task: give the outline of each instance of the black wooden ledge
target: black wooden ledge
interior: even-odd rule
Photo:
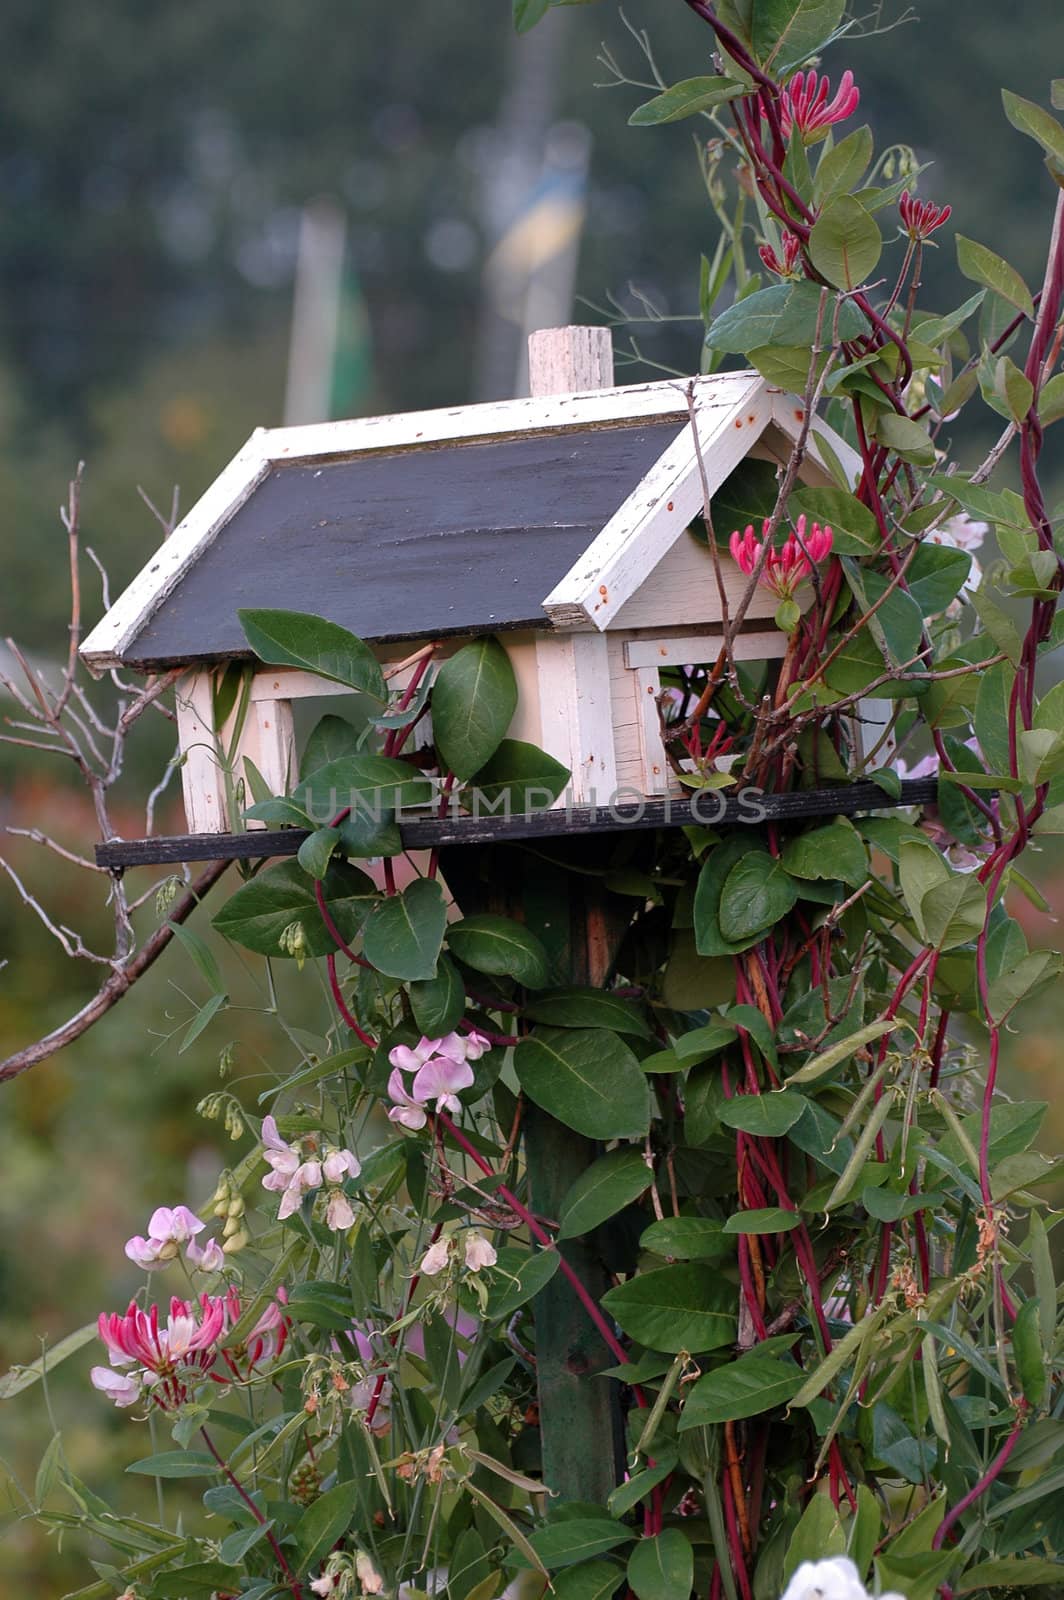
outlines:
[[[767,794],[748,788],[722,802],[721,791],[703,791],[691,797],[617,803],[611,806],[558,808],[517,816],[455,816],[399,820],[403,847],[409,850],[515,841],[639,829],[701,825],[717,828],[803,820],[810,817],[844,815],[933,803],[937,795],[937,778],[902,780],[900,796],[892,798],[875,782],[864,781],[826,789]],[[203,834],[132,840],[112,839],[95,847],[96,864],[115,871],[134,866],[226,859],[259,859],[295,855],[307,834],[304,830],[286,829],[278,831],[252,830],[235,834]]]

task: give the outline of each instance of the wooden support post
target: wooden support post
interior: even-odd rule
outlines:
[[[618,1469],[624,1462],[616,1384],[594,1375],[614,1361],[560,1272],[534,1300],[538,1392],[544,1481],[567,1500],[604,1503],[619,1479]],[[562,963],[570,983],[599,986],[607,979],[630,907],[609,908],[601,879],[570,873],[558,876],[569,905],[568,949]],[[529,340],[530,393],[534,396],[612,386],[613,379],[611,335],[609,329],[571,327],[534,333]],[[533,1209],[556,1219],[565,1193],[600,1153],[593,1142],[569,1130],[537,1107],[526,1107],[525,1150]],[[578,1239],[561,1246],[564,1256],[597,1300],[608,1286],[605,1270],[590,1240]]]

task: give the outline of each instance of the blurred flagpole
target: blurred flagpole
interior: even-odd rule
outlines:
[[[368,318],[356,275],[345,267],[347,226],[344,212],[334,199],[321,196],[305,206],[301,217],[295,273],[292,319],[283,418],[285,425],[326,421],[339,414],[352,414],[369,387],[371,378]]]

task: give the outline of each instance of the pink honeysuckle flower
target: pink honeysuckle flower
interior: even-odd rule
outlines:
[[[930,234],[943,225],[950,217],[952,208],[948,204],[943,207],[937,207],[928,201],[920,202],[906,190],[902,195],[899,202],[899,211],[904,229],[913,242],[926,240]]]
[[[387,1088],[388,1094],[394,1103],[388,1113],[389,1119],[413,1131],[418,1131],[425,1127],[427,1120],[427,1115],[422,1105],[407,1092],[400,1067],[396,1065],[389,1078]]]
[[[449,1237],[445,1236],[431,1245],[423,1257],[419,1267],[419,1272],[426,1276],[436,1276],[447,1268],[450,1257],[451,1245]]]
[[[361,1165],[354,1153],[348,1149],[330,1149],[321,1165],[324,1179],[330,1183],[337,1184],[342,1183],[347,1177],[357,1178],[361,1171]]]
[[[125,1314],[101,1314],[98,1323],[99,1336],[107,1348],[115,1367],[140,1366],[140,1378],[151,1387],[152,1399],[165,1410],[177,1409],[189,1396],[188,1380],[197,1381],[209,1373],[218,1355],[217,1342],[226,1325],[225,1300],[203,1294],[197,1305],[172,1297],[165,1326],[161,1326],[158,1305],[142,1310],[133,1301]]]
[[[186,1247],[186,1258],[192,1266],[205,1273],[215,1273],[221,1271],[225,1264],[225,1257],[221,1246],[217,1240],[210,1240],[203,1246],[198,1245],[194,1240],[190,1240]]]
[[[395,1046],[389,1053],[389,1061],[392,1066],[407,1072],[416,1072],[445,1043],[441,1038],[431,1039],[422,1037],[418,1045],[412,1048],[402,1045]],[[452,1034],[450,1038],[458,1037]]]
[[[782,245],[783,255],[781,260],[771,246],[767,244],[760,246],[758,252],[762,262],[768,270],[779,276],[789,279],[797,275],[800,268],[801,240],[787,229],[783,234]]]
[[[130,1373],[118,1371],[111,1367],[96,1366],[91,1369],[90,1379],[94,1387],[112,1400],[117,1407],[127,1407],[137,1402],[145,1392],[140,1378]]]
[[[325,1222],[330,1229],[336,1232],[346,1232],[354,1225],[355,1214],[348,1198],[342,1189],[337,1188],[330,1191],[326,1205]]]
[[[445,1055],[440,1055],[431,1058],[420,1068],[412,1084],[413,1099],[423,1105],[435,1100],[435,1109],[458,1113],[462,1106],[457,1097],[458,1091],[471,1086],[474,1081],[474,1074],[471,1066],[465,1060],[457,1061]]]
[[[287,1292],[283,1285],[278,1287],[276,1295],[260,1316],[242,1344],[236,1346],[228,1342],[228,1334],[239,1322],[243,1309],[239,1290],[231,1287],[224,1299],[225,1331],[220,1341],[222,1357],[232,1372],[242,1379],[250,1375],[259,1363],[279,1357],[286,1343],[291,1324],[283,1312],[287,1301]]]
[[[830,556],[833,543],[832,528],[814,523],[808,530],[806,516],[802,513],[795,524],[796,534],[789,535],[780,550],[770,550],[761,571],[759,581],[774,591],[781,600],[792,599],[796,590],[812,569],[812,564],[819,564]],[[733,558],[746,575],[752,575],[760,560],[768,525],[763,523],[763,540],[756,539],[752,523],[748,525],[741,535],[737,529],[732,534],[728,545]]]
[[[843,73],[835,96],[829,100],[830,82],[827,76],[821,78],[811,67],[807,73],[797,72],[780,94],[779,103],[781,130],[785,139],[790,139],[792,129],[797,128],[804,143],[811,143],[823,137],[830,126],[851,116],[859,104],[860,92],[849,69]],[[762,117],[767,116],[762,101]]]
[[[483,1268],[495,1265],[497,1260],[497,1254],[490,1242],[474,1229],[466,1233],[464,1243],[465,1265],[470,1272],[477,1272]]]

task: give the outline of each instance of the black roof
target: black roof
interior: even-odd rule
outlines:
[[[340,459],[277,464],[197,559],[123,653],[123,660],[144,668],[249,655],[236,614],[239,607],[274,607],[322,614],[371,642],[550,626],[541,604],[682,429],[678,418],[368,453]]]

